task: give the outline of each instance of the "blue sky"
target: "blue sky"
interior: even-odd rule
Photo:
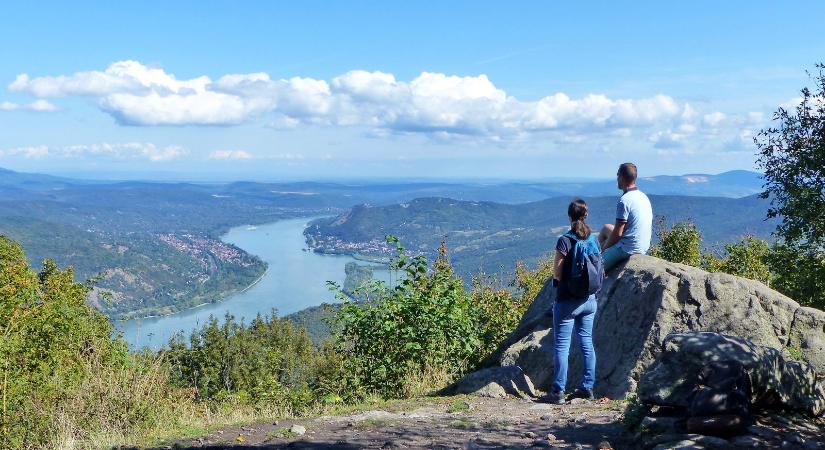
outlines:
[[[800,87],[811,84],[804,71],[825,58],[825,36],[820,31],[825,8],[824,2],[632,2],[595,2],[582,6],[535,2],[198,2],[77,2],[4,5],[0,39],[0,168],[93,177],[213,180],[246,179],[316,179],[368,177],[473,178],[609,177],[626,160],[637,162],[644,175],[754,169],[753,133],[769,124],[772,111],[779,105],[792,105]]]

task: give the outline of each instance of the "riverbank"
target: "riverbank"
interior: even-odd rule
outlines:
[[[218,301],[198,302],[197,308],[189,308],[168,314],[116,322],[116,327],[133,349],[145,346],[156,349],[163,345],[176,333],[187,335],[193,330],[201,327],[214,317],[221,321],[227,314],[248,322],[258,315],[269,315],[276,314],[281,317],[324,303],[337,303],[334,294],[327,289],[327,281],[333,281],[342,286],[345,280],[345,266],[347,262],[361,261],[350,256],[340,255],[329,255],[304,251],[306,244],[303,232],[306,224],[314,217],[304,217],[278,221],[270,224],[258,225],[253,230],[247,225],[236,226],[222,236],[222,240],[260,258],[266,265],[266,270],[251,283],[226,295]]]

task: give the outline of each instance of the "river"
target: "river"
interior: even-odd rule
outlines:
[[[247,323],[259,313],[268,314],[275,308],[281,316],[324,303],[335,302],[334,294],[327,289],[326,281],[331,280],[343,285],[345,264],[356,260],[349,256],[320,254],[304,250],[306,246],[303,231],[307,223],[315,217],[305,218],[284,220],[256,227],[241,226],[230,229],[221,239],[259,257],[268,264],[268,270],[257,283],[242,292],[233,295],[221,302],[209,304],[170,315],[164,316],[115,322],[115,326],[132,349],[146,347],[157,349],[164,345],[176,333],[182,332],[186,335],[208,321],[211,316],[222,319],[227,312],[239,319],[244,318]],[[385,270],[375,270],[375,277],[386,280],[390,274]]]

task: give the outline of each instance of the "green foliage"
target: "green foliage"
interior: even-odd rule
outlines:
[[[169,400],[175,393],[166,389],[160,362],[129,354],[124,343],[113,339],[111,326],[105,316],[85,304],[86,295],[91,286],[73,282],[73,269],[60,270],[53,261],[45,261],[41,272],[36,274],[29,268],[22,250],[17,244],[0,235],[0,396],[2,403],[0,410],[0,448],[45,448],[60,439],[83,439],[93,434],[116,430],[122,434],[151,429],[166,412]]]
[[[642,421],[650,412],[650,407],[641,402],[636,394],[632,393],[627,396],[625,409],[621,417],[621,421],[627,430],[636,431],[640,430]]]
[[[773,274],[773,287],[803,305],[817,307],[825,310],[825,252],[811,250],[788,244],[775,244],[768,255],[767,260]]]
[[[479,346],[479,338],[475,329],[469,296],[465,294],[462,281],[456,277],[444,255],[435,262],[431,271],[424,256],[409,257],[395,238],[389,236],[387,240],[397,246],[397,256],[390,267],[403,273],[402,281],[391,289],[379,281],[371,286],[370,301],[355,303],[339,290],[338,296],[344,301],[336,319],[341,326],[335,337],[338,349],[344,355],[347,370],[352,376],[352,390],[354,394],[377,393],[385,397],[403,397],[411,394],[410,383],[413,378],[427,378],[435,368],[446,378],[455,377],[466,370]]]
[[[473,279],[470,297],[470,312],[474,325],[474,332],[478,337],[478,345],[470,362],[474,364],[493,352],[497,347],[515,328],[533,298],[525,301],[525,297],[514,297],[510,291],[502,287],[499,281],[481,274]]]
[[[770,251],[769,245],[766,241],[750,236],[745,236],[740,242],[731,244],[726,244],[724,248],[727,256],[719,261],[717,271],[728,273],[734,275],[759,281],[767,285],[771,284],[771,273],[768,264],[768,258]]]
[[[812,77],[815,84],[814,93],[806,87],[801,90],[801,101],[793,112],[780,107],[774,114],[773,120],[779,125],[762,130],[755,139],[759,157],[758,164],[764,171],[765,190],[761,197],[771,199],[772,206],[768,213],[768,217],[781,217],[782,222],[776,231],[790,245],[821,250],[825,249],[825,72],[825,64],[816,64],[819,73]]]
[[[693,266],[697,266],[702,262],[702,257],[700,249],[702,237],[696,226],[691,222],[680,222],[673,225],[670,229],[666,229],[664,225],[664,219],[659,220],[657,235],[658,233],[659,243],[650,248],[650,255],[657,257],[673,262]]]
[[[342,375],[343,397],[354,398],[375,394],[388,398],[411,396],[440,387],[462,375],[493,350],[515,327],[540,286],[541,279],[547,280],[547,261],[534,273],[521,264],[516,281],[522,295],[515,297],[494,278],[480,274],[473,279],[471,292],[465,291],[463,281],[455,275],[447,257],[443,242],[439,256],[431,266],[423,256],[410,257],[395,237],[388,236],[387,241],[396,246],[396,255],[391,265],[392,269],[402,272],[399,283],[391,288],[377,281],[361,292],[368,300],[354,303],[333,283],[332,288],[338,290],[338,297],[344,301],[336,315],[335,347],[343,359],[338,371]]]
[[[181,335],[172,339],[164,355],[171,365],[173,383],[181,387],[194,388],[197,400],[215,402],[228,401],[251,405],[266,404],[270,407],[275,406],[284,411],[298,413],[314,403],[315,394],[312,390],[322,355],[312,343],[307,332],[286,319],[278,319],[274,310],[271,317],[258,316],[248,325],[238,322],[228,313],[221,324],[214,318],[201,328],[192,332],[187,346]]]
[[[762,130],[755,139],[759,157],[758,164],[765,172],[765,190],[761,197],[771,199],[771,208],[768,212],[768,217],[781,217],[782,221],[776,232],[785,241],[773,248],[768,258],[770,266],[774,274],[774,287],[804,305],[825,308],[825,72],[825,64],[816,64],[818,72],[812,77],[815,85],[813,92],[806,87],[801,90],[801,101],[793,112],[780,107],[775,113],[773,119],[779,125]]]

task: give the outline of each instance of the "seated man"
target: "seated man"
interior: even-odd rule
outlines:
[[[651,204],[647,196],[636,187],[637,169],[633,163],[624,163],[619,168],[617,175],[618,188],[625,192],[618,201],[615,224],[605,224],[599,235],[599,240],[602,248],[605,273],[634,254],[645,254],[650,246],[653,216]]]

